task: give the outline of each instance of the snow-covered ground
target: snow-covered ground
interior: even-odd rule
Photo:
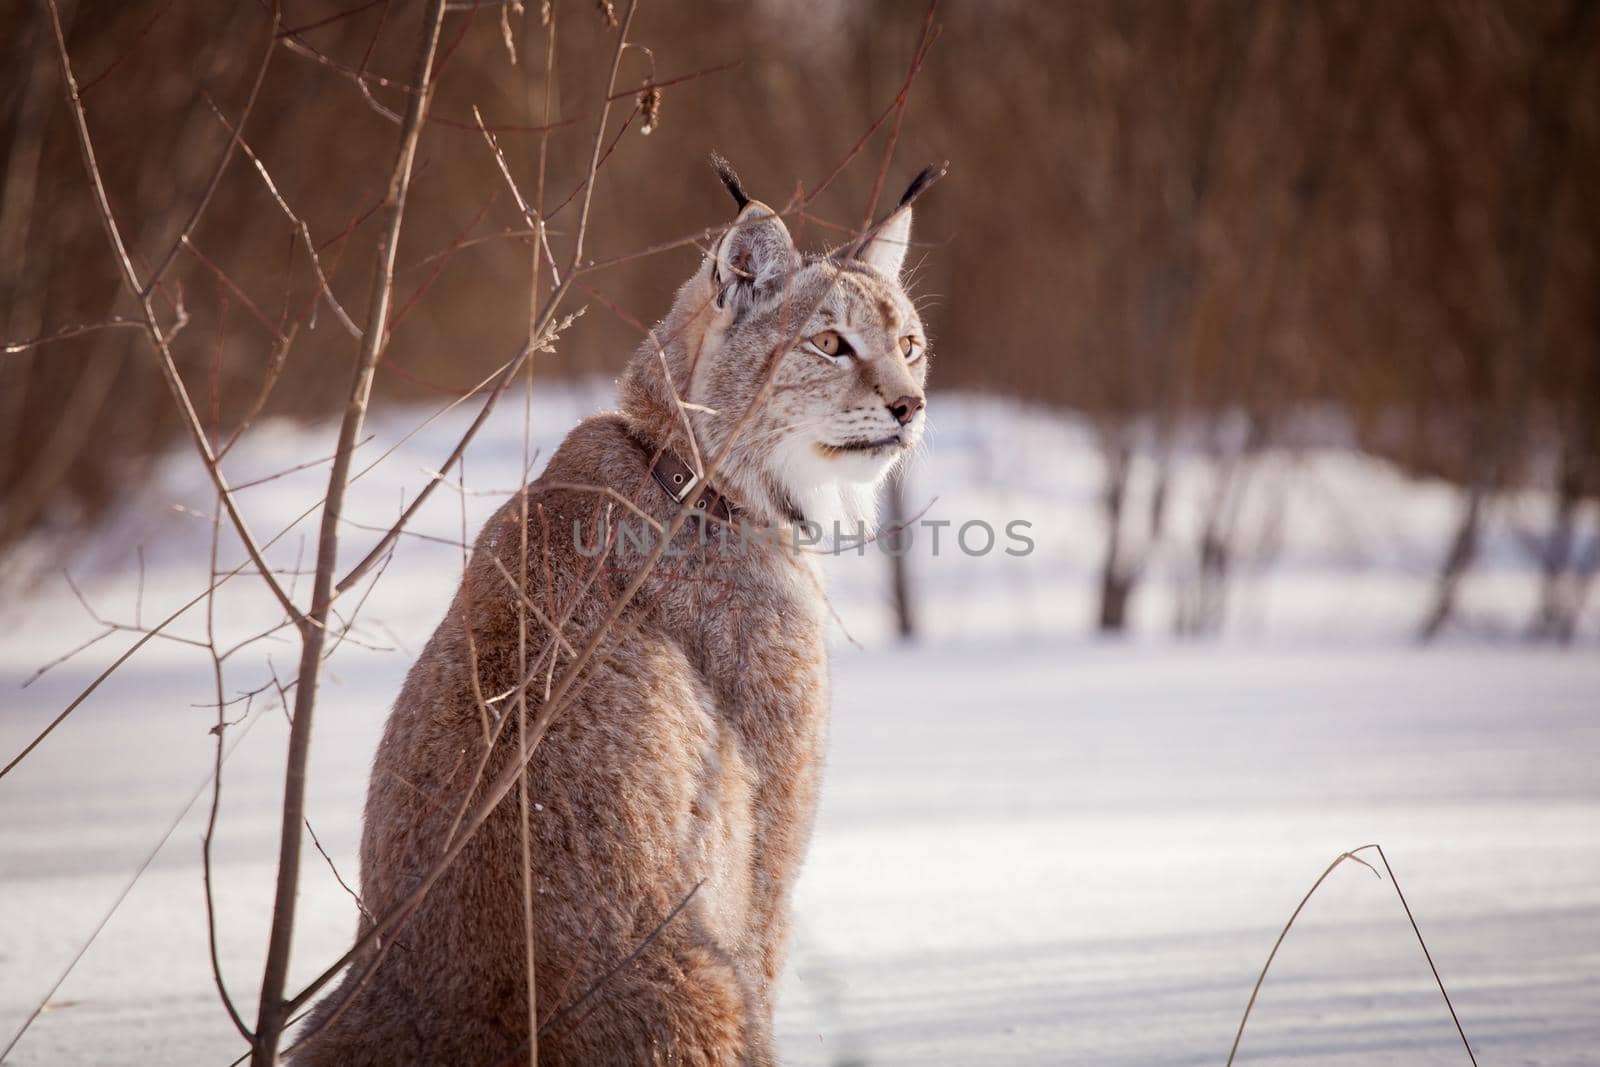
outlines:
[[[828,560],[840,621],[830,762],[815,846],[797,896],[798,932],[779,1021],[785,1063],[1221,1064],[1261,961],[1298,898],[1339,851],[1376,840],[1386,847],[1482,1063],[1592,1064],[1600,1032],[1600,656],[1517,646],[1457,643],[1423,652],[1406,643],[1456,500],[1443,485],[1412,483],[1381,463],[1331,447],[1270,459],[1252,506],[1286,518],[1275,560],[1240,585],[1222,641],[1095,643],[1084,636],[1098,554],[1098,463],[1081,426],[990,400],[934,397],[935,434],[911,481],[911,505],[935,519],[1033,522],[1032,556],[912,555],[926,639],[907,649],[889,643],[881,557]],[[218,1003],[208,964],[198,853],[207,800],[172,825],[207,779],[212,753],[210,660],[187,645],[154,641],[0,784],[0,1048],[49,988],[165,833],[172,834],[8,1063],[228,1063],[242,1047]],[[1246,1032],[1241,1063],[1454,1064],[1466,1059],[1392,888],[1349,863],[1332,874],[1285,943]],[[361,612],[356,635],[331,662],[316,721],[310,819],[338,870],[351,880],[367,766],[390,699],[451,594],[461,552],[438,542],[407,538]],[[286,724],[274,703],[235,704],[216,855],[221,961],[235,1000],[253,1007],[271,895]],[[156,620],[204,587],[208,500],[193,461],[181,454],[77,559],[72,573],[95,610],[117,621]],[[0,757],[9,758],[130,641],[118,633],[20,689],[32,672],[101,630],[61,581],[48,580],[4,605],[0,634]],[[521,401],[508,401],[466,460],[467,495],[441,491],[415,529],[446,540],[473,530],[521,476]],[[1541,503],[1532,494],[1503,508],[1489,541],[1488,565],[1465,590],[1471,617],[1512,626],[1524,620],[1534,590],[1513,529]],[[402,445],[353,488],[355,522],[383,525],[447,451],[469,415],[453,411]],[[348,944],[355,907],[314,850],[304,879],[293,978],[309,978]],[[240,483],[327,454],[330,431],[275,424],[229,461]],[[319,468],[242,491],[254,528],[276,533],[317,499]],[[545,456],[577,415],[607,401],[601,388],[550,393],[535,403],[532,446]],[[293,667],[294,645],[263,643],[229,661],[230,695]],[[270,605],[242,578],[218,597],[218,631],[242,635],[270,620]],[[1164,632],[1182,560],[1158,557],[1136,615],[1147,634]],[[414,411],[379,417],[361,455],[375,459],[417,424]],[[1174,511],[1179,530],[1204,488],[1204,470],[1184,460]],[[304,522],[271,551],[287,566],[314,535]],[[351,563],[376,536],[352,523],[343,542]],[[199,611],[174,632],[204,633]]]

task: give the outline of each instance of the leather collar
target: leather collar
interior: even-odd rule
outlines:
[[[651,465],[651,472],[657,484],[678,504],[689,502],[696,513],[705,518],[726,524],[732,522],[738,510],[735,504],[713,486],[698,478],[694,471],[676,452],[666,445],[654,446],[636,437],[637,442],[646,454]]]

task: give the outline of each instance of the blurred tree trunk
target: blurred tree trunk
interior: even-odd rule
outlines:
[[[1460,516],[1448,550],[1440,566],[1431,605],[1418,631],[1418,639],[1426,643],[1438,636],[1455,612],[1462,579],[1476,557],[1485,498],[1488,494],[1490,463],[1479,466],[1479,474],[1464,493]]]
[[[1240,442],[1230,447],[1220,439],[1226,436],[1227,412],[1217,412],[1211,421],[1213,465],[1211,492],[1207,495],[1195,550],[1195,576],[1191,587],[1179,598],[1175,632],[1189,637],[1218,633],[1225,623],[1230,585],[1238,564],[1245,533],[1243,512],[1255,472],[1271,438],[1266,419],[1247,414]]]
[[[1539,554],[1541,580],[1539,604],[1528,632],[1531,639],[1568,643],[1572,640],[1587,583],[1584,569],[1579,564],[1577,549],[1581,478],[1573,457],[1564,448],[1555,490],[1552,497],[1550,527],[1541,544]]]
[[[889,551],[885,553],[889,561],[897,632],[902,640],[911,640],[917,635],[917,623],[907,557],[912,543],[908,532],[904,530],[907,519],[902,470],[897,469],[886,482],[885,493],[886,522],[882,526]]]
[[[1555,483],[1552,490],[1550,527],[1538,546],[1541,581],[1539,604],[1528,632],[1530,638],[1569,643],[1574,637],[1587,592],[1600,559],[1600,527],[1594,530],[1588,551],[1581,551],[1581,508],[1595,484],[1600,465],[1600,303],[1593,303],[1590,308],[1595,328],[1559,416]]]
[[[1106,527],[1106,538],[1101,573],[1097,627],[1103,633],[1120,633],[1126,629],[1128,603],[1137,577],[1123,559],[1122,526],[1131,457],[1123,433],[1102,434],[1102,454],[1105,477],[1102,493],[1102,505]]]
[[[1104,476],[1101,503],[1106,532],[1100,577],[1096,627],[1103,634],[1118,634],[1127,630],[1130,604],[1142,572],[1143,557],[1148,554],[1148,549],[1137,554],[1129,547],[1126,515],[1134,462],[1135,445],[1131,428],[1125,420],[1103,427],[1099,435]],[[1160,509],[1158,504],[1150,513],[1153,542],[1159,523]]]

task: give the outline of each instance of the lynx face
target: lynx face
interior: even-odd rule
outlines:
[[[924,384],[928,366],[928,340],[923,324],[900,279],[910,234],[911,208],[899,207],[860,247],[831,255],[798,253],[784,223],[766,205],[750,200],[678,299],[700,301],[704,308],[698,353],[691,353],[689,400],[703,409],[694,413],[696,432],[713,452],[731,435],[738,419],[761,390],[772,359],[779,359],[770,395],[739,431],[722,476],[735,492],[765,494],[781,517],[806,519],[825,525],[871,519],[876,486],[903,455],[920,442],[926,425]]]

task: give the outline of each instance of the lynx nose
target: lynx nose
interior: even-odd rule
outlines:
[[[901,426],[910,422],[925,406],[925,399],[919,395],[906,395],[899,398],[888,405],[890,411]]]

